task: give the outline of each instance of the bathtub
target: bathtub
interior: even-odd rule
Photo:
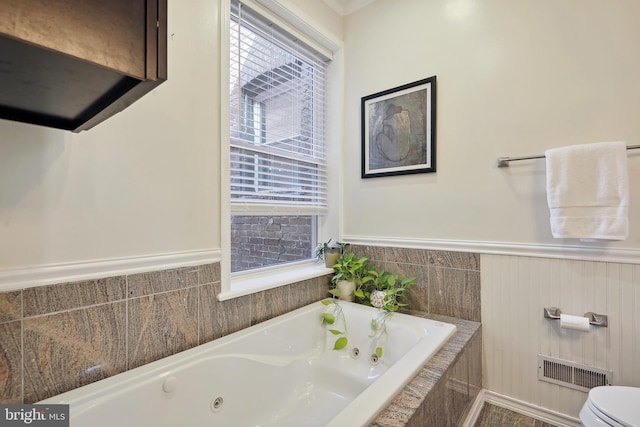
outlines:
[[[339,350],[333,349],[340,335],[335,335],[327,329],[344,329],[339,317],[334,326],[321,325],[321,313],[337,311],[338,307],[317,302],[230,335],[177,354],[39,402],[70,404],[70,426],[75,427],[139,427],[258,426],[262,427],[309,426],[353,427],[369,424],[392,400],[457,329],[454,325],[397,313],[392,314],[386,322],[386,333],[372,337],[371,321],[380,315],[377,309],[347,302],[338,303],[346,320],[348,346]]]

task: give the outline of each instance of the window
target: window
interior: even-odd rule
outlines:
[[[326,58],[302,43],[295,37],[265,19],[241,2],[232,1],[230,27],[230,141],[231,253],[231,273],[311,259],[317,238],[318,215],[326,213],[326,172],[324,148],[324,98]]]

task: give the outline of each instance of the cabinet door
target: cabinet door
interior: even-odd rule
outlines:
[[[70,130],[77,132],[89,129],[124,109],[167,79],[167,0],[0,0],[0,118]]]
[[[145,79],[145,58],[146,0],[0,0],[0,34],[55,51],[140,79]]]

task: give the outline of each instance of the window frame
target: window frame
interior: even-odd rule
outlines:
[[[221,292],[217,297],[221,301],[328,274],[333,271],[312,259],[288,263],[241,272],[231,273],[231,232],[230,161],[231,157],[229,119],[229,64],[230,48],[228,43],[230,31],[230,0],[221,0],[220,5],[220,22],[221,26],[220,39],[220,113],[222,126],[220,127],[221,169],[221,219]],[[342,49],[342,43],[310,22],[310,19],[285,0],[260,0],[260,4],[253,0],[242,0],[245,4],[277,25],[298,36],[308,44],[321,49],[323,54],[332,56]],[[338,221],[337,200],[335,188],[338,181],[335,175],[327,184],[328,190],[332,195],[328,197],[329,212],[325,215],[317,215],[317,237],[321,240],[326,236],[337,236]],[[329,142],[331,133],[335,142],[331,148],[327,142],[326,151],[338,156],[337,137],[341,132],[341,125],[332,132],[325,132],[325,140]],[[333,58],[332,63],[328,66],[327,73],[339,76],[338,93],[342,90],[341,63]],[[339,169],[335,162],[330,162],[327,154],[327,173],[330,177],[336,171],[328,169]],[[327,120],[335,123],[338,116]],[[325,100],[327,106],[330,101]]]

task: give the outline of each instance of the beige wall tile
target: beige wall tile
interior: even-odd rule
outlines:
[[[180,289],[196,286],[199,284],[199,268],[197,267],[189,267],[136,274],[127,276],[128,296],[132,298]]]
[[[455,364],[449,368],[449,372],[446,378],[446,402],[448,415],[451,425],[457,425],[458,421],[462,414],[466,413],[467,406],[470,404],[469,385],[468,381],[469,375],[469,363],[470,353],[464,348]]]
[[[412,417],[408,426],[413,427],[442,427],[456,425],[449,421],[449,415],[446,402],[446,381],[440,380],[428,394],[424,402],[414,416]]]
[[[480,281],[479,272],[444,268],[431,267],[429,271],[429,312],[439,314],[455,317],[467,320],[480,321],[481,314],[480,303]]]
[[[429,251],[428,257],[430,265],[437,267],[444,267],[480,271],[480,258],[479,254],[475,253],[444,251]]]
[[[385,247],[369,246],[355,245],[351,245],[347,248],[347,252],[352,252],[358,257],[366,256],[373,263],[385,261]]]
[[[219,302],[218,308],[215,312],[215,318],[216,326],[215,337],[218,338],[251,326],[254,308],[254,295],[250,295],[237,299],[235,299]]]
[[[128,300],[128,365],[131,369],[190,348],[198,345],[198,287],[190,288],[132,299]]]
[[[266,290],[253,295],[252,325],[254,325],[278,316],[287,312],[288,302],[289,286]]]
[[[30,318],[23,320],[24,334],[24,403],[31,403],[98,380],[123,372],[126,368],[125,340],[126,302],[112,303],[44,316]]]
[[[22,357],[21,344],[22,340],[21,333],[21,321],[14,321],[0,324],[0,403],[5,404],[13,404],[22,403]]]
[[[253,303],[252,324],[256,324],[304,306],[330,296],[328,293],[331,275],[321,277],[291,284],[287,286],[271,289],[254,294]]]
[[[465,299],[465,310],[468,314],[467,320],[471,320],[481,322],[481,277],[479,271],[468,271],[465,294],[468,296]]]
[[[386,261],[401,263],[421,265],[427,265],[428,263],[430,251],[421,249],[398,248],[390,247],[389,248],[385,248],[384,255]]]
[[[215,322],[217,307],[217,296],[213,283],[199,286],[198,289],[198,343],[201,344],[208,342],[216,338],[215,332],[217,328]]]
[[[22,319],[22,293],[21,289],[16,291],[12,291],[0,293],[0,323]]]
[[[213,263],[199,266],[198,271],[198,283],[202,285],[221,281],[220,280],[220,263]]]
[[[251,326],[253,299],[253,295],[246,296],[223,301],[218,301],[216,295],[221,292],[219,283],[209,284],[199,287],[200,309],[199,332],[201,344]]]
[[[308,303],[321,300],[330,296],[328,293],[328,291],[331,285],[330,281],[332,276],[330,275],[310,279],[304,282],[302,282],[306,292],[308,293],[307,298]]]
[[[24,317],[34,316],[88,306],[123,300],[126,296],[126,284],[124,275],[110,278],[87,281],[64,283],[45,286],[28,288],[23,290]]]
[[[469,361],[469,385],[470,399],[473,401],[482,388],[482,330],[480,329],[473,337],[468,345]]]
[[[410,308],[418,310],[478,321],[480,320],[480,282],[479,271],[480,267],[479,254],[474,253],[403,248],[364,246],[355,245],[351,248],[359,256],[367,256],[376,270],[384,269],[390,272],[399,274],[404,277],[417,277],[417,283],[410,291]]]

